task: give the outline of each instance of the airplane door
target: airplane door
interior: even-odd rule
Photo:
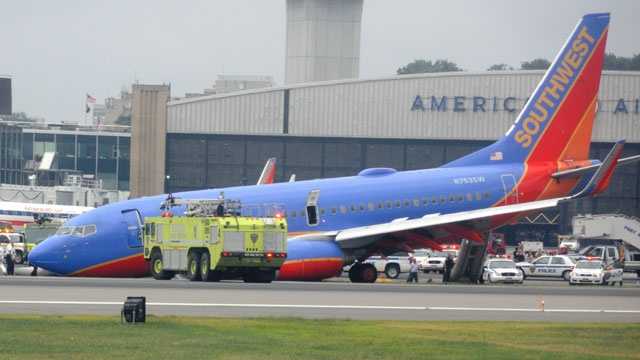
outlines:
[[[320,216],[317,205],[320,193],[320,190],[312,190],[309,194],[307,200],[306,208],[307,218],[307,222],[309,226],[316,226],[320,221]]]
[[[122,210],[122,214],[124,221],[127,225],[127,243],[130,248],[135,248],[143,246],[142,239],[142,219],[137,209],[130,209],[126,210]]]
[[[514,204],[518,203],[518,192],[517,185],[514,174],[502,174],[501,177],[502,184],[505,197],[505,205]]]

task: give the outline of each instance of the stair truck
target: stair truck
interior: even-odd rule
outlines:
[[[242,279],[246,282],[268,283],[276,279],[276,274],[286,259],[287,229],[286,219],[279,213],[261,217],[253,216],[241,216],[241,204],[237,201],[220,199],[214,200],[189,200],[177,199],[170,196],[161,206],[163,210],[160,217],[149,217],[145,218],[143,235],[144,257],[149,263],[152,276],[158,280],[168,280],[178,273],[184,274],[190,281],[218,281],[222,279]],[[177,206],[184,207],[184,215],[174,216],[171,209]]]

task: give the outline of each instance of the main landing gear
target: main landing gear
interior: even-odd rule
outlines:
[[[378,275],[377,270],[374,265],[366,263],[355,263],[349,270],[349,279],[354,283],[374,283],[376,280]]]

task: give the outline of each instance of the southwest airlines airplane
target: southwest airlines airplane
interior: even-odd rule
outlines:
[[[482,243],[490,230],[515,221],[518,217],[577,198],[596,195],[606,190],[616,165],[638,160],[638,156],[620,160],[624,141],[617,142],[603,162],[588,157],[610,14],[589,14],[582,18],[511,127],[496,143],[438,168],[402,172],[387,168],[364,169],[357,176],[185,192],[174,195],[184,199],[217,199],[222,192],[226,198],[239,200],[244,204],[279,204],[285,209],[289,227],[288,256],[278,275],[279,280],[318,280],[339,275],[344,265],[356,263],[349,271],[353,282],[373,282],[378,277],[374,267],[360,262],[372,254],[427,247],[435,248],[463,238]],[[140,226],[145,216],[160,216],[160,204],[168,196],[162,195],[130,200],[97,208],[67,221],[59,235],[52,236],[36,247],[29,256],[30,263],[58,274],[80,276],[145,276],[149,265],[143,260]]]

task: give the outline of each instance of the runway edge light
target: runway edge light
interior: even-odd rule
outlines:
[[[124,303],[121,313],[121,323],[146,323],[146,297],[127,297]]]

